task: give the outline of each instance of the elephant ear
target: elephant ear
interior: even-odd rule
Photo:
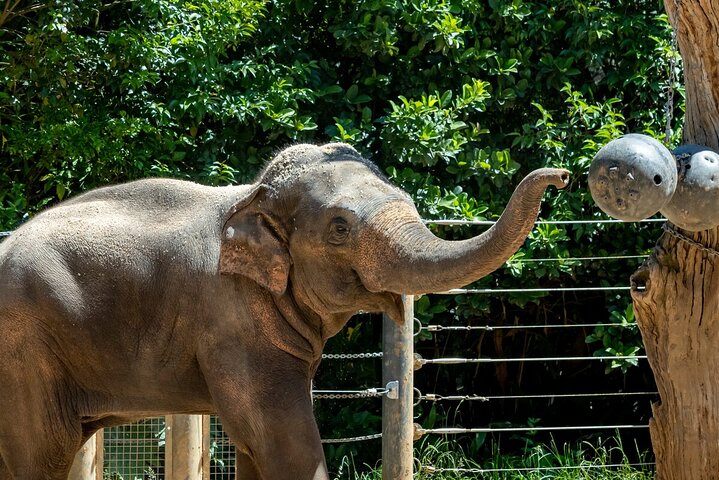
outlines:
[[[251,196],[249,200],[243,200],[229,212],[229,217],[223,226],[220,250],[219,268],[220,274],[238,274],[247,277],[276,294],[282,294],[286,290],[291,262],[285,239],[276,223],[260,208],[264,194],[264,187],[260,186]]]

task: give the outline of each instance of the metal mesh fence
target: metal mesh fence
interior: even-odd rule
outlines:
[[[236,449],[223,429],[220,421],[217,416],[210,416],[209,460],[210,476],[211,480],[234,480],[236,467]]]
[[[103,446],[103,479],[110,480],[163,480],[165,476],[166,421],[164,417],[154,417],[133,424],[104,429]],[[218,417],[212,416],[207,420],[210,424],[204,428],[209,437],[205,442],[205,464],[210,480],[234,480],[236,476],[236,450],[222,426]]]
[[[164,417],[152,417],[133,424],[104,429],[103,454],[104,461],[103,470],[103,479],[112,480],[157,480],[164,479],[165,451],[165,435],[166,427]]]

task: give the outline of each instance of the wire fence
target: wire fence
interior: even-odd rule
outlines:
[[[567,425],[503,425],[499,422],[485,426],[473,426],[445,425],[437,427],[425,427],[415,423],[414,430],[415,439],[427,435],[445,436],[470,435],[534,435],[541,433],[555,435],[564,432],[580,432],[584,435],[593,432],[617,433],[621,431],[641,431],[648,435],[648,423],[644,420],[636,423],[617,423],[605,422],[593,424]],[[544,400],[551,402],[560,400],[573,401],[590,401],[614,398],[622,399],[629,398],[652,400],[658,397],[657,391],[627,391],[605,392],[600,391],[505,395],[499,394],[491,395],[478,393],[458,394],[423,393],[415,387],[414,402],[415,407],[425,403],[433,404],[451,402],[455,404],[515,401],[513,402]],[[627,362],[635,365],[648,357],[638,354],[595,355],[589,356],[528,356],[509,358],[486,358],[469,356],[425,358],[415,354],[415,371],[425,365],[434,365],[438,368],[450,368],[454,365],[473,364],[479,366],[483,364],[547,364],[561,362],[581,362],[589,365],[595,362],[607,362],[615,364]],[[547,331],[573,329],[637,329],[636,322],[615,323],[605,322],[562,323],[498,325],[449,325],[433,324],[425,325],[415,318],[415,340],[419,341],[421,331],[428,333],[430,338],[437,334],[498,332]],[[588,464],[551,467],[517,468],[468,468],[452,466],[421,464],[415,457],[415,470],[428,474],[457,473],[480,475],[525,472],[537,472],[550,477],[562,471],[621,468],[637,468],[645,471],[654,468],[653,462]],[[597,292],[627,297],[632,288],[627,285],[593,285],[508,288],[496,285],[488,288],[464,288],[435,293],[439,295],[465,296],[471,295],[534,294],[540,295],[571,292],[580,295],[589,292]],[[644,261],[649,254],[618,253],[601,256],[575,256],[548,258],[525,258],[520,255],[509,260],[507,264],[544,263]],[[582,221],[541,221],[536,224],[570,225],[577,224],[621,224],[616,220],[586,220]],[[444,220],[425,223],[448,226],[493,225],[493,221],[469,221]],[[661,223],[666,219],[648,219],[643,223]]]
[[[236,450],[229,437],[222,427],[221,422],[217,416],[210,416],[209,449],[208,448],[210,477],[213,480],[234,480],[237,463],[237,455]]]
[[[103,475],[104,479],[121,480],[144,480],[150,478],[164,478],[165,472],[165,445],[166,424],[164,417],[152,417],[132,424],[109,428],[105,429],[103,433],[103,456],[104,460]]]

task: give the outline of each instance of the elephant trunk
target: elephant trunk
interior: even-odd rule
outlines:
[[[550,185],[563,189],[568,183],[569,175],[566,170],[545,168],[531,172],[518,186],[497,223],[484,233],[466,240],[450,241],[439,239],[428,230],[412,207],[403,202],[393,202],[375,212],[372,221],[377,237],[365,239],[378,261],[376,267],[361,277],[366,287],[373,291],[386,291],[405,294],[422,294],[459,288],[475,281],[497,269],[520,248],[533,226],[537,216],[544,191]],[[388,248],[378,252],[380,244]]]

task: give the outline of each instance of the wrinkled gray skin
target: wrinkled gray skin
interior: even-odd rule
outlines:
[[[240,452],[241,479],[328,479],[328,474],[312,409],[310,385],[324,344],[357,311],[384,311],[401,322],[400,294],[418,294],[463,286],[498,268],[523,242],[536,217],[542,194],[548,184],[564,187],[568,172],[551,169],[536,170],[521,183],[500,222],[485,234],[463,242],[438,240],[424,227],[409,197],[379,175],[376,168],[347,145],[298,145],[281,152],[252,186],[208,187],[175,180],[151,179],[98,189],[79,196],[37,215],[0,245],[0,479],[65,479],[77,449],[98,429],[153,415],[176,413],[217,413]]]

